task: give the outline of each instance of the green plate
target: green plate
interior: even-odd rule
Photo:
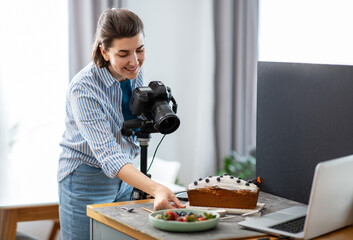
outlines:
[[[220,216],[219,214],[214,212],[202,210],[188,209],[168,209],[164,210],[160,210],[150,214],[149,217],[149,221],[151,225],[162,230],[170,231],[175,232],[191,232],[202,231],[214,228],[218,223]],[[158,220],[155,216],[159,214],[163,214],[164,212],[169,210],[170,211],[177,212],[184,211],[188,212],[192,212],[198,215],[203,215],[204,212],[211,213],[217,217],[215,218],[203,221],[189,222],[170,221],[159,219]]]

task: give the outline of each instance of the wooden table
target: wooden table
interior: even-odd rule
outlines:
[[[59,224],[58,203],[39,203],[41,204],[32,205],[14,206],[0,207],[0,239],[14,240],[16,237],[17,222],[31,221],[44,220],[54,220],[54,224],[52,230],[48,239],[54,239],[59,228]]]
[[[244,219],[240,215],[233,218],[219,222],[216,228],[205,232],[191,233],[175,233],[163,231],[156,229],[149,224],[147,217],[149,213],[140,209],[143,207],[153,209],[153,200],[149,199],[147,200],[142,200],[127,202],[91,205],[87,206],[87,214],[91,219],[91,240],[124,239],[167,239],[171,240],[178,239],[255,239],[263,238],[278,239],[274,237],[242,228],[235,223]],[[260,193],[259,201],[266,203],[266,208],[262,211],[265,214],[288,207],[302,204],[265,193]],[[315,239],[323,240],[349,240],[353,239],[353,225]],[[134,208],[135,215],[117,208],[122,205]]]
[[[31,170],[31,166],[25,167],[10,163],[5,166],[1,166],[0,173],[0,240],[15,240],[17,227],[17,222],[43,220],[53,220],[54,224],[48,239],[54,239],[59,227],[58,198],[57,184],[55,176],[53,177],[50,172],[43,173],[35,172],[35,166]]]

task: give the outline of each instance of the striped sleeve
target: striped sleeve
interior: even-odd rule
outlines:
[[[131,163],[129,154],[123,152],[121,147],[117,142],[111,130],[111,126],[104,112],[104,110],[99,100],[103,96],[96,96],[100,93],[93,93],[85,86],[81,84],[76,84],[69,92],[69,99],[71,106],[74,119],[77,125],[78,130],[83,138],[88,144],[93,154],[99,163],[103,171],[108,177],[112,178],[116,177],[121,167],[128,163]]]

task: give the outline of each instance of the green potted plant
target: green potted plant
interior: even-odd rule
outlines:
[[[224,168],[217,171],[217,174],[220,175],[224,173],[235,176],[235,177],[239,177],[245,180],[255,179],[256,170],[256,166],[255,149],[251,151],[249,156],[244,156],[239,154],[235,151],[232,151],[230,155],[226,156],[224,159]]]

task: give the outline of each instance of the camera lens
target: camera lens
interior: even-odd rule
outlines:
[[[163,134],[168,134],[174,132],[179,127],[180,123],[180,122],[179,118],[175,115],[173,116],[168,116],[163,120],[160,121],[159,126],[159,131]]]
[[[154,104],[153,108],[154,120],[156,127],[156,128],[160,133],[165,134],[169,134],[177,130],[180,124],[180,120],[177,115],[174,114],[174,113],[166,101],[159,101]]]

